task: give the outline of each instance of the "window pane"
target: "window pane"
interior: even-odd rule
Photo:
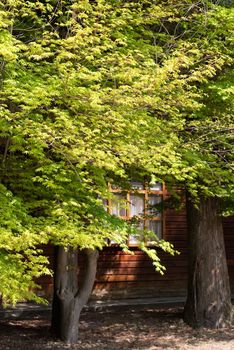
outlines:
[[[158,195],[150,194],[148,196],[148,201],[147,210],[149,215],[154,216],[161,216],[161,204],[159,203],[162,203],[162,196]]]
[[[111,184],[111,189],[114,190],[118,190],[116,189],[120,190],[120,187],[119,186],[115,184]]]
[[[102,200],[102,201],[104,208],[105,211],[108,211],[108,201],[106,199]]]
[[[149,230],[153,231],[159,238],[162,238],[162,222],[160,221],[150,220],[149,223]]]
[[[144,197],[143,195],[135,194],[131,194],[130,199],[130,217],[137,216],[144,214]]]
[[[157,191],[155,190],[161,191],[162,189],[162,184],[158,182],[154,184],[150,184],[150,190],[154,190]]]
[[[129,235],[129,242],[128,240],[129,244],[133,245],[138,244],[137,236],[135,235]]]
[[[115,193],[114,196],[114,198],[112,200],[112,214],[118,216],[126,216],[126,196],[123,194],[119,193]]]
[[[139,228],[139,234],[133,235],[129,235],[129,244],[133,245],[138,244],[138,242],[137,237],[141,237],[142,233],[141,231],[143,231],[144,227],[144,222],[142,221],[140,221],[134,224],[134,225],[138,230]]]
[[[132,181],[131,184],[131,188],[134,190],[143,190],[144,188],[144,183],[136,181]]]

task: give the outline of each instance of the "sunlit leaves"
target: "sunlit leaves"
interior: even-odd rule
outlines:
[[[231,106],[233,102],[231,73],[225,69],[232,64],[233,9],[207,3],[169,1],[124,1],[120,0],[96,1],[37,1],[0,1],[0,68],[1,72],[0,113],[1,180],[5,187],[0,221],[1,225],[0,247],[7,246],[7,252],[3,250],[2,265],[6,264],[7,253],[13,267],[15,279],[20,279],[28,264],[30,272],[23,285],[32,287],[32,276],[45,272],[42,262],[36,260],[40,254],[31,254],[30,248],[49,241],[56,244],[77,246],[81,248],[103,248],[108,239],[116,241],[125,251],[127,237],[133,228],[121,220],[110,215],[104,210],[102,199],[108,198],[108,181],[127,185],[132,176],[180,184],[187,187],[194,196],[201,190],[206,194],[227,197],[233,189],[232,158],[232,133],[219,130],[230,128],[233,122]],[[163,272],[156,251],[149,251],[142,242],[142,248],[154,260],[157,271]],[[6,300],[16,301],[21,296],[28,298],[25,292],[16,292],[18,285],[16,280],[12,295],[5,295]],[[22,249],[28,251],[28,259],[24,263],[21,255],[14,261],[11,254]],[[173,250],[170,245],[156,239],[157,245],[172,254]]]

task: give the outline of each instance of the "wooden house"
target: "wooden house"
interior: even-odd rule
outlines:
[[[127,220],[142,213],[147,211],[149,215],[143,217],[139,224],[156,232],[159,236],[172,243],[181,254],[172,256],[161,251],[159,253],[163,264],[166,268],[166,272],[163,276],[156,272],[150,259],[143,252],[138,249],[135,237],[129,237],[129,247],[135,254],[125,254],[114,242],[100,252],[96,280],[93,291],[92,298],[101,300],[106,299],[139,298],[178,296],[185,296],[187,287],[187,261],[189,248],[187,237],[186,214],[186,210],[164,209],[163,211],[151,210],[165,201],[168,196],[165,186],[158,183],[153,186],[149,186],[144,183],[134,182],[132,190],[124,192],[117,188],[112,188],[113,195],[113,199],[106,203],[108,209],[111,213],[119,216]],[[223,219],[223,224],[231,287],[232,293],[234,293],[234,217]],[[51,277],[47,277],[40,280],[42,287],[42,292],[51,298],[53,290],[53,281]],[[53,261],[53,247],[46,247],[45,252]],[[83,258],[82,254],[79,256],[82,275],[82,268]],[[121,201],[126,204],[121,205]]]

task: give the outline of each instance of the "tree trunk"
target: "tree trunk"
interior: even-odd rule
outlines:
[[[187,199],[187,210],[189,237],[189,266],[188,289],[187,299],[184,311],[184,320],[193,327],[221,328],[230,324],[232,311],[230,289],[223,233],[222,222],[219,210],[219,201],[216,197],[208,198],[201,197],[197,207],[195,207],[191,200]]]
[[[52,320],[51,329],[54,335],[66,342],[70,344],[76,343],[78,339],[78,326],[81,310],[87,302],[92,290],[95,279],[96,273],[98,253],[96,250],[86,249],[84,251],[86,258],[86,268],[84,280],[79,289],[78,286],[78,279],[77,272],[78,266],[77,251],[70,247],[66,248],[62,247],[57,247],[55,275],[53,306],[52,311]]]

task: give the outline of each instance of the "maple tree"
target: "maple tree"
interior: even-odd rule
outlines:
[[[40,244],[51,243],[57,246],[57,269],[55,273],[55,288],[53,329],[61,338],[72,343],[77,340],[79,314],[90,293],[95,276],[97,251],[107,244],[107,239],[114,240],[127,251],[126,240],[130,232],[135,232],[133,227],[106,212],[102,201],[111,196],[107,183],[118,183],[124,187],[133,176],[146,177],[152,181],[165,181],[169,184],[182,184],[193,198],[193,203],[204,197],[224,197],[229,200],[233,191],[232,154],[231,150],[233,146],[230,132],[220,132],[226,128],[230,131],[232,121],[230,105],[225,100],[231,101],[230,75],[228,69],[232,64],[232,17],[233,9],[207,1],[198,4],[189,0],[179,5],[177,1],[85,1],[54,0],[40,1],[5,0],[0,2],[0,77],[1,81],[0,106],[1,179],[3,203],[0,225],[6,228],[7,236],[1,235],[2,265],[7,261],[16,269],[12,282],[16,287],[7,292],[7,288],[2,290],[3,299],[15,302],[21,298],[38,298],[27,288],[33,286],[33,277],[47,272],[43,255],[35,248]],[[78,291],[76,271],[77,247],[87,253],[88,269],[83,289]],[[148,248],[142,240],[139,246],[151,256],[157,270],[163,272],[156,250]],[[169,243],[154,237],[157,246],[173,254],[173,248]],[[24,289],[17,289],[24,273]],[[214,105],[213,94],[222,104]],[[16,261],[9,260],[17,250]],[[14,220],[7,220],[6,215],[13,216]],[[21,253],[22,249],[27,254],[27,258]],[[214,134],[216,141],[211,143]]]

